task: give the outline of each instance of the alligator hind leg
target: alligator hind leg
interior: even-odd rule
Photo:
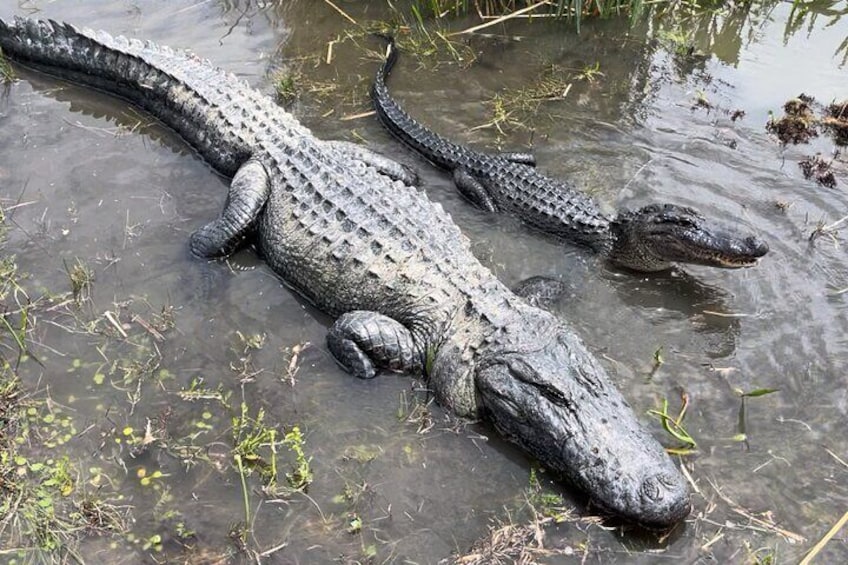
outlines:
[[[326,140],[321,142],[329,149],[343,154],[353,160],[358,160],[375,169],[380,173],[394,180],[399,180],[409,185],[417,185],[418,177],[416,173],[410,168],[353,142],[334,140]]]
[[[498,155],[513,163],[526,165],[532,167],[536,167],[536,158],[532,153],[518,152],[503,152]]]
[[[460,168],[456,168],[453,173],[454,182],[461,194],[478,207],[490,212],[497,212],[497,207],[494,201],[482,183],[465,170]]]
[[[355,376],[365,379],[374,378],[378,369],[420,373],[423,369],[422,357],[417,353],[412,335],[408,329],[393,319],[378,313],[369,311],[354,311],[342,314],[330,328],[327,338],[328,347],[338,362]]]
[[[227,255],[236,249],[251,231],[271,191],[269,177],[263,165],[256,160],[249,160],[238,170],[231,183],[225,207],[220,217],[197,230],[191,235],[190,246],[192,253],[201,257],[215,257]]]

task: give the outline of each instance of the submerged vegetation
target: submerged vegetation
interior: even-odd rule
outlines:
[[[8,60],[0,48],[0,82],[7,84],[15,80],[15,74]]]
[[[192,500],[176,487],[188,471],[202,465],[207,475],[238,476],[244,502],[241,522],[233,513],[234,530],[202,550],[203,559],[227,560],[240,551],[250,555],[269,555],[277,549],[259,547],[253,536],[256,504],[250,500],[285,499],[305,490],[313,478],[305,435],[297,424],[284,428],[269,421],[263,409],[250,407],[244,391],[257,373],[250,355],[264,344],[264,335],[236,332],[237,343],[231,368],[238,380],[209,389],[199,375],[184,389],[174,384],[175,377],[164,365],[162,350],[175,323],[170,305],[157,312],[144,302],[129,298],[100,313],[93,303],[94,270],[81,259],[64,265],[68,290],[31,292],[27,276],[19,271],[14,255],[4,254],[0,267],[0,523],[0,558],[4,563],[59,562],[86,562],[90,544],[99,538],[109,538],[110,551],[139,556],[161,554],[164,561],[196,559],[196,537],[183,508]],[[64,332],[79,347],[80,356],[69,360],[42,340],[51,330]],[[41,383],[42,375],[63,375],[79,383],[73,394],[59,400],[53,378]],[[83,415],[74,408],[79,394],[100,398],[93,413]],[[223,465],[213,454],[228,432],[233,439],[227,459],[232,463]],[[5,252],[5,213],[0,208],[0,252]],[[293,376],[297,371],[297,356],[292,355],[287,372]],[[106,406],[111,390],[117,392],[117,404]],[[235,390],[241,390],[241,403],[234,404]]]

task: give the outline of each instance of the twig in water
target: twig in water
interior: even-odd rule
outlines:
[[[653,157],[642,165],[625,185],[622,190],[626,190],[629,186],[638,176],[641,172],[653,162],[656,160]]]
[[[495,19],[461,31],[448,34],[452,36],[472,33],[474,32],[497,24],[519,16],[528,12],[530,12],[544,5],[549,5],[551,0],[543,0],[530,6]]]
[[[353,24],[358,25],[357,21],[350,16],[330,0],[324,0],[326,4],[327,4],[331,7],[343,17]]]
[[[829,449],[825,448],[825,451],[834,458],[834,459],[847,468],[848,468],[848,463],[842,459],[834,453]]]
[[[726,496],[714,482],[708,478],[707,481],[713,488],[716,493],[724,502],[728,504],[733,512],[742,516],[754,524],[766,530],[780,535],[791,543],[802,543],[807,540],[802,536],[793,532],[783,529],[768,521],[758,518]]]
[[[369,111],[357,114],[349,115],[344,116],[340,118],[340,121],[348,121],[362,118],[371,116],[376,114],[376,112],[372,110],[373,111]]]
[[[848,216],[845,216],[830,224],[825,225],[821,223],[814,229],[809,238],[809,241],[814,241],[818,237],[822,235],[830,235],[838,229],[841,224],[848,220]]]
[[[843,515],[826,534],[811,550],[800,563],[800,565],[809,565],[812,561],[812,560],[824,547],[848,521],[848,510]]]

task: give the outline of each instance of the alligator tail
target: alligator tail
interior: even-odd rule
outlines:
[[[377,116],[386,129],[396,138],[439,167],[448,170],[454,170],[458,164],[456,157],[463,159],[467,158],[469,151],[460,146],[449,141],[419,123],[406,112],[392,97],[387,86],[386,81],[399,56],[399,51],[392,36],[380,34],[373,34],[387,42],[386,59],[379,68],[372,86],[371,94]]]
[[[374,36],[384,40],[387,45],[386,59],[385,60],[378,70],[376,80],[382,82],[384,86],[386,80],[390,74],[398,59],[399,55],[395,40],[393,36],[379,33],[373,33]]]
[[[234,91],[242,98],[253,97],[252,90],[238,78],[189,53],[156,44],[109,34],[50,20],[36,20],[16,17],[12,22],[0,21],[0,47],[9,58],[38,71],[116,95],[146,110],[176,131],[193,146],[217,169],[225,175],[232,176],[247,156],[236,138],[238,132],[221,118],[217,104],[233,105]]]

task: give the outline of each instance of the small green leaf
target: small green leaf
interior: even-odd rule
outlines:
[[[653,357],[654,363],[657,367],[658,366],[662,365],[664,362],[663,351],[663,347],[661,346],[654,352]]]
[[[762,396],[780,391],[780,389],[763,388],[759,389],[756,389],[750,392],[744,392],[740,393],[740,396],[753,398]]]

